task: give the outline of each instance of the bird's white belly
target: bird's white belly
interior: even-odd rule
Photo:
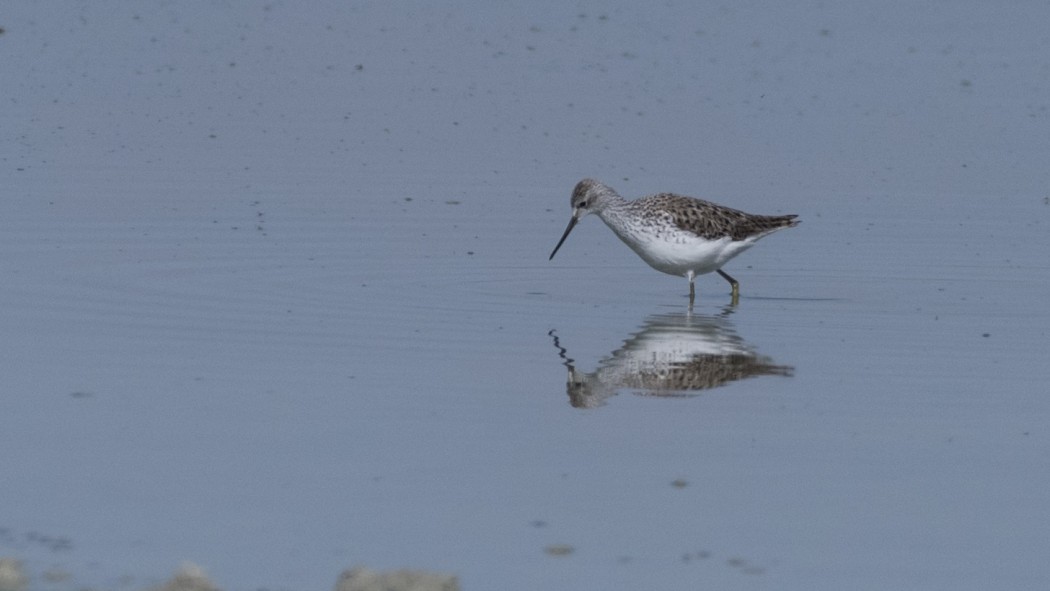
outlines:
[[[667,231],[654,234],[617,233],[624,242],[652,267],[662,272],[678,276],[687,276],[690,271],[696,276],[712,272],[720,268],[728,261],[754,244],[753,238],[735,242],[727,237],[710,240],[677,231]]]

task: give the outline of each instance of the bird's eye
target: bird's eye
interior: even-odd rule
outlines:
[[[580,207],[585,208],[588,206],[588,201],[585,200],[580,203]]]

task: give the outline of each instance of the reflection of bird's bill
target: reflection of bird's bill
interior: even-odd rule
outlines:
[[[549,260],[552,260],[556,253],[564,242],[578,221],[578,218],[574,215],[573,215],[564,233],[549,257]]]

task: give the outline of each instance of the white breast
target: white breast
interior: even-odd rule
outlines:
[[[696,276],[712,272],[720,268],[728,261],[754,244],[754,239],[734,241],[727,237],[715,239],[705,239],[668,225],[631,226],[630,225],[606,222],[612,230],[633,250],[652,267],[662,272],[678,276],[686,276],[691,270]]]

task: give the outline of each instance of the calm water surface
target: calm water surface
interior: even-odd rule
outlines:
[[[0,556],[20,559],[35,588],[143,588],[168,577],[184,559],[199,564],[224,589],[329,588],[345,567],[418,568],[457,573],[464,589],[976,589],[1045,587],[1050,400],[1046,397],[1050,282],[1044,13],[970,7],[948,20],[934,8],[897,7],[872,18],[866,6],[678,12],[619,5],[600,11],[325,6],[303,15],[286,6],[190,12],[112,2],[57,16],[26,4],[0,22],[5,67],[0,214],[0,349],[5,365],[0,439]],[[738,306],[718,276],[699,278],[697,306],[688,310],[686,281],[652,271],[595,219],[583,220],[552,263],[546,260],[569,215],[569,191],[581,176],[599,177],[627,196],[674,190],[760,213],[798,213],[803,225],[768,237],[726,268],[742,285]]]

